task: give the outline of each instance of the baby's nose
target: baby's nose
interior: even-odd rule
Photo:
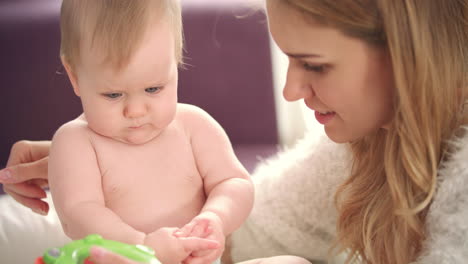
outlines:
[[[145,104],[143,103],[135,102],[131,102],[126,105],[124,112],[124,116],[127,118],[128,118],[132,119],[141,117],[145,115],[147,111],[147,108]]]

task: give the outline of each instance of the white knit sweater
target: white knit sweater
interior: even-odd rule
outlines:
[[[243,226],[232,235],[232,254],[234,261],[285,254],[305,257],[315,263],[326,260],[328,248],[335,235],[337,213],[335,208],[333,199],[337,187],[349,175],[351,157],[346,145],[335,144],[325,137],[317,141],[315,135],[308,135],[293,148],[282,152],[261,164],[252,176],[256,185],[255,205],[253,212]],[[436,194],[428,215],[428,238],[424,245],[424,249],[416,264],[463,264],[468,263],[468,136],[454,142],[459,148],[444,165],[440,171],[440,180]]]

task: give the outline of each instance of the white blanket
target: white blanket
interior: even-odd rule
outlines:
[[[70,241],[63,232],[57,215],[49,198],[48,201],[51,207],[49,215],[45,217],[37,214],[16,202],[10,196],[4,195],[0,195],[0,263],[9,264],[33,264],[36,258],[40,257],[48,248],[62,246]]]

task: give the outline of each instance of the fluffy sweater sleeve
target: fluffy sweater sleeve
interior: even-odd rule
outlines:
[[[256,187],[255,205],[252,213],[243,226],[232,235],[232,258],[236,261],[284,254],[301,256],[311,260],[325,260],[331,242],[335,236],[336,213],[333,198],[337,188],[349,174],[351,158],[346,146],[333,143],[324,137],[316,142],[313,135],[308,135],[293,148],[280,153],[276,156],[262,163],[252,176]],[[437,189],[427,215],[427,239],[423,243],[423,249],[419,257],[413,264],[464,264],[468,262],[468,131],[464,137],[453,141],[454,150],[440,167],[439,172]]]
[[[440,166],[438,187],[426,219],[427,223],[427,238],[423,245],[423,250],[420,257],[414,264],[464,264],[468,263],[468,137],[466,134],[464,137],[453,142],[456,151],[450,155],[448,161],[444,163]]]
[[[252,177],[256,188],[254,208],[251,214],[242,227],[231,235],[232,244],[231,253],[234,262],[250,259],[284,254],[301,256],[311,260],[325,260],[331,243],[335,236],[336,220],[337,213],[334,204],[334,195],[337,188],[349,172],[350,156],[346,146],[333,143],[327,137],[322,137],[318,141],[316,135],[307,135],[293,148],[282,152],[258,166]]]

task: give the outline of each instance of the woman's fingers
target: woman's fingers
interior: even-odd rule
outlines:
[[[48,156],[50,148],[51,142],[49,141],[29,141],[23,140],[17,142],[12,146],[7,164],[7,167],[9,167],[25,163],[28,163],[36,161]]]
[[[38,179],[47,179],[48,167],[48,156],[39,160],[27,163],[23,163],[11,166],[4,169],[0,171],[0,183],[7,184],[11,184],[24,182],[29,180]]]
[[[26,207],[30,208],[30,209],[36,213],[43,215],[47,215],[48,211],[49,211],[49,207],[48,203],[45,202],[40,199],[36,198],[31,198],[20,195],[14,192],[12,192],[8,189],[4,187],[4,191],[8,194],[19,203]]]
[[[49,210],[49,206],[47,202],[40,200],[47,197],[46,193],[42,188],[47,185],[47,181],[42,179],[35,179],[33,180],[24,181],[19,183],[3,183],[3,188],[5,193],[9,194],[14,200],[35,212],[42,215],[47,215]]]
[[[31,198],[42,199],[47,197],[46,193],[40,186],[33,184],[28,183],[30,182],[23,182],[25,183],[11,184],[6,184],[4,187],[5,192],[11,195],[13,193],[17,195],[22,196],[26,198]]]
[[[49,141],[38,142],[28,141],[19,141],[13,145],[7,164],[7,168],[0,170],[0,183],[2,183],[4,191],[15,199],[16,201],[25,206],[40,214],[46,215],[49,209],[49,205],[40,199],[46,198],[46,194],[43,188],[47,186],[48,158],[50,143]]]

